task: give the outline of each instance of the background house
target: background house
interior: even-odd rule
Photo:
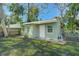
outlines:
[[[8,35],[11,36],[20,35],[21,33],[21,28],[20,24],[10,24],[9,28],[7,25],[6,27],[8,31]]]
[[[21,28],[20,24],[11,24],[8,26],[6,26],[8,33],[9,37],[10,36],[20,35],[21,33]],[[4,34],[2,27],[0,25],[0,35],[1,37],[5,35]]]

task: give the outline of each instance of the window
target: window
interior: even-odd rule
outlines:
[[[47,26],[48,32],[52,32],[52,26],[48,26],[48,28]]]

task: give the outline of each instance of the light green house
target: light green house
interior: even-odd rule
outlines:
[[[25,27],[24,32],[27,36],[28,35],[29,38],[36,38],[45,39],[49,39],[58,40],[61,35],[60,32],[61,27],[60,29],[60,23],[58,19],[53,19],[51,20],[46,20],[40,21],[30,22],[24,23]]]

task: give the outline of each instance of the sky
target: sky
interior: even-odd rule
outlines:
[[[55,17],[60,15],[58,9],[56,8],[58,7],[54,5],[50,3],[49,3],[46,9],[43,10],[43,12],[39,11],[41,12],[39,16],[40,19],[45,20],[49,20]],[[3,6],[4,12],[6,15],[10,16],[11,14],[11,13],[6,6]],[[27,15],[23,16],[23,19],[22,17],[23,21],[26,21],[26,16]]]

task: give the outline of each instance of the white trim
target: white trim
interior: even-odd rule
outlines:
[[[54,20],[45,20],[41,21],[29,22],[23,24],[27,24],[25,25],[33,24],[43,24],[48,23],[57,22],[57,19],[52,19]]]

